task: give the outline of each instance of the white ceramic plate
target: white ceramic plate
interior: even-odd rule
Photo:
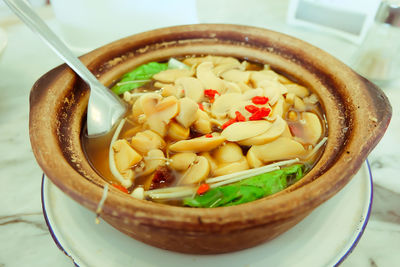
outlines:
[[[6,46],[7,42],[7,35],[5,31],[1,27],[0,29],[0,55],[1,55]]]
[[[347,186],[332,198],[320,206],[301,222],[287,232],[271,241],[255,247],[237,252],[217,255],[191,255],[172,252],[152,247],[135,240],[121,233],[102,220],[99,225],[95,224],[95,214],[71,199],[50,182],[49,178],[43,177],[42,188],[42,203],[44,215],[51,234],[58,247],[67,255],[71,257],[77,266],[139,266],[143,267],[152,266],[174,267],[185,266],[208,266],[229,267],[240,266],[244,267],[287,266],[335,266],[340,264],[351,252],[358,242],[366,226],[369,217],[372,201],[372,178],[367,161]]]

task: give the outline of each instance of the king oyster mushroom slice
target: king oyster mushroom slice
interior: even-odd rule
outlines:
[[[191,165],[187,171],[183,174],[182,178],[179,182],[179,184],[193,184],[198,183],[204,180],[208,177],[210,170],[210,166],[207,159],[206,158],[201,156],[197,156],[195,160]]]
[[[172,121],[173,122],[170,122],[167,133],[168,138],[172,139],[174,141],[185,140],[189,138],[190,133],[190,129],[184,127],[180,124]]]
[[[266,163],[281,160],[291,159],[295,158],[300,157],[304,154],[306,150],[304,149],[303,145],[296,141],[292,139],[285,137],[279,137],[279,138],[269,143],[262,145],[254,145],[249,149],[248,153],[254,153],[255,156],[264,163]]]
[[[233,64],[240,63],[237,59],[232,57],[216,56],[209,56],[211,55],[204,57],[193,57],[185,58],[183,61],[185,64],[190,66],[203,63],[204,62],[211,62],[215,65],[228,64]]]
[[[254,151],[254,150],[249,149],[246,155],[246,158],[248,163],[251,169],[252,168],[256,168],[260,167],[264,165],[262,161],[258,158]]]
[[[199,156],[203,156],[204,157],[208,160],[210,167],[210,171],[212,175],[214,175],[213,173],[216,168],[217,170],[217,163],[215,159],[211,156],[209,152],[203,152],[199,154]]]
[[[144,159],[144,169],[137,171],[136,173],[138,177],[141,176],[147,175],[155,171],[157,167],[162,166],[164,166],[166,162],[165,157],[163,151],[162,151],[158,149],[153,149],[149,151]]]
[[[169,150],[173,151],[174,152],[194,152],[194,153],[211,151],[221,145],[226,139],[224,136],[213,134],[213,136],[211,137],[207,137],[203,136],[186,140],[179,141],[169,146]]]
[[[196,132],[203,134],[207,134],[212,132],[211,123],[210,119],[207,113],[199,109],[197,111],[197,120],[193,123],[192,127],[194,128]]]
[[[224,82],[224,87],[226,88],[224,92],[223,93],[223,94],[232,93],[241,93],[241,88],[235,83],[226,81],[222,81]]]
[[[251,71],[250,73],[250,77],[249,81],[252,83],[255,88],[260,87],[260,83],[266,80],[273,81],[278,81],[278,77],[276,75],[273,71],[267,71],[269,72],[263,71]]]
[[[200,102],[204,96],[204,89],[202,83],[197,79],[193,77],[180,77],[182,78],[178,78],[175,82],[175,86],[184,90],[184,95],[189,98],[193,100],[195,102]]]
[[[249,165],[246,159],[246,157],[242,156],[238,161],[234,162],[223,163],[218,165],[217,169],[215,169],[213,173],[215,176],[219,176],[233,173],[249,169]]]
[[[302,112],[306,110],[306,106],[304,102],[300,97],[296,96],[295,95],[294,102],[294,108],[299,111]]]
[[[304,139],[305,143],[308,143],[314,145],[318,142],[322,135],[322,127],[321,122],[317,115],[311,112],[302,112],[301,114],[301,118],[303,118],[299,121],[302,123],[303,127],[303,131]]]
[[[174,96],[178,98],[179,98],[181,94],[180,94],[178,90],[174,85],[166,83],[156,82],[155,81],[154,86],[161,89],[161,94],[163,97]]]
[[[224,145],[220,146],[213,154],[214,158],[220,163],[228,163],[233,162],[240,161],[243,156],[242,150],[241,150],[240,146],[235,143],[234,143],[229,142]]]
[[[309,91],[306,87],[293,83],[289,84],[286,84],[285,86],[287,89],[288,93],[292,93],[301,98],[303,98],[309,96]]]
[[[186,171],[195,160],[197,156],[195,153],[191,152],[181,152],[183,153],[178,153],[174,155],[170,158],[171,160],[170,167],[175,170],[178,171]]]
[[[265,132],[261,134],[238,142],[241,145],[247,146],[256,145],[260,145],[265,144],[274,140],[281,136],[287,127],[287,124],[285,120],[280,117],[277,117],[275,121],[274,121],[269,129]]]
[[[154,149],[164,149],[166,145],[165,141],[156,133],[151,130],[146,130],[141,132],[140,132],[133,136],[131,140],[131,146],[142,154],[145,154]]]
[[[204,88],[217,90],[220,93],[224,92],[226,88],[225,87],[223,80],[219,78],[214,74],[213,70],[214,66],[212,62],[203,62],[197,66],[196,73],[196,75],[200,82],[203,84]]]
[[[224,80],[237,83],[248,83],[250,77],[250,73],[252,72],[235,69],[230,69],[232,70],[228,70],[222,73],[221,76]]]
[[[265,120],[258,120],[254,121],[237,122],[230,125],[222,131],[221,136],[224,136],[228,141],[235,142],[250,138],[261,134],[265,132],[271,127],[272,123]]]
[[[128,170],[137,163],[142,160],[142,156],[133,149],[125,139],[121,139],[116,141],[112,144],[112,148],[114,151],[114,159],[117,170],[122,174],[127,173]]]
[[[194,72],[190,69],[169,69],[162,71],[154,75],[153,74],[153,79],[166,83],[174,83],[176,79],[180,78],[181,77],[190,77],[194,75]]]
[[[167,128],[166,126],[170,121],[173,118],[177,115],[179,110],[178,101],[176,97],[170,96],[163,98],[159,95],[155,93],[149,93],[144,95],[139,99],[142,109],[147,120],[146,121],[149,126],[149,128],[162,136],[165,136]]]
[[[194,122],[197,120],[197,116],[198,104],[191,99],[187,97],[186,97],[179,99],[179,113],[175,118],[180,124],[186,128],[189,128],[192,124]]]
[[[287,92],[285,87],[278,82],[265,80],[265,81],[260,82],[260,87],[264,89],[263,95],[267,97],[269,99],[269,103],[270,105],[274,105],[282,95],[286,93]]]
[[[284,108],[285,100],[283,96],[281,94],[280,96],[276,102],[272,107],[272,110],[269,116],[269,117],[273,118],[282,117],[284,113]]]
[[[234,69],[243,69],[243,65],[242,65],[238,62],[234,62],[236,63],[221,64],[217,66],[213,69],[214,74],[217,76],[221,76],[221,74],[227,71]]]
[[[233,106],[240,104],[243,100],[243,95],[240,93],[228,93],[217,97],[211,107],[211,112],[214,117],[219,118],[224,118],[228,115],[227,114],[232,107]]]

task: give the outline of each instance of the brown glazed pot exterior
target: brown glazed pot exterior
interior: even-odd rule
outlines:
[[[198,24],[160,29],[136,35],[111,43],[81,57],[81,59],[104,84],[109,85],[124,73],[145,62],[164,60],[185,55],[217,55],[230,56],[269,64],[272,68],[293,78],[319,95],[326,114],[328,125],[328,141],[322,157],[314,168],[299,182],[273,196],[237,206],[208,209],[200,209],[169,206],[135,199],[111,187],[102,212],[101,217],[119,230],[141,241],[161,248],[188,253],[222,253],[251,247],[273,238],[286,231],[300,221],[319,205],[331,197],[347,184],[382,137],[389,123],[391,115],[391,106],[381,90],[327,53],[302,41],[273,31],[257,28],[233,25],[206,25]],[[62,191],[94,212],[101,198],[105,181],[92,169],[83,152],[80,137],[84,123],[89,92],[83,82],[64,64],[50,71],[38,80],[32,89],[30,99],[30,138],[35,157],[45,173]]]

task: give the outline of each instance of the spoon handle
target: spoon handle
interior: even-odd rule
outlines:
[[[74,70],[84,81],[90,85],[98,85],[96,86],[91,86],[91,89],[97,90],[97,89],[101,90],[103,86],[97,86],[101,83],[97,79],[76,56],[72,52],[57,36],[45,23],[24,0],[3,0],[15,14],[32,30],[37,33],[48,46]]]

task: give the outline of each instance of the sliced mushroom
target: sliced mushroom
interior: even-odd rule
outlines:
[[[139,187],[135,188],[131,194],[131,196],[137,199],[142,199],[143,201],[144,197],[144,188],[142,187]]]
[[[188,129],[194,121],[196,121],[197,117],[197,113],[198,107],[197,103],[195,102],[191,99],[187,97],[179,99],[179,106],[180,110],[178,115],[176,116],[176,120],[183,126]]]
[[[248,152],[254,153],[254,155],[264,163],[266,163],[280,160],[291,159],[302,156],[305,152],[303,145],[296,141],[292,139],[285,137],[279,137],[279,138],[269,143],[262,145],[254,145],[250,148]]]
[[[306,110],[306,106],[302,99],[297,96],[296,96],[294,100],[294,108],[299,111],[302,112]]]
[[[217,90],[221,94],[224,90],[225,92],[224,82],[214,74],[213,69],[214,65],[210,62],[203,62],[197,66],[196,75],[199,80],[203,84],[204,88]]]
[[[207,159],[206,158],[201,156],[197,156],[195,160],[189,168],[184,174],[179,182],[181,184],[191,184],[198,183],[204,180],[208,177],[210,170],[210,166]]]
[[[193,57],[185,58],[182,62],[189,66],[196,65],[200,64],[204,62],[211,62],[215,65],[228,64],[235,64],[240,63],[237,59],[232,57],[212,56],[208,56],[204,57]]]
[[[260,87],[264,89],[264,95],[269,98],[269,103],[273,106],[282,95],[287,93],[286,87],[276,81],[270,81],[266,80],[261,82],[260,83]]]
[[[143,114],[144,114],[141,104],[141,96],[140,98],[136,100],[132,106],[132,119],[136,122],[138,122],[139,117]]]
[[[248,163],[251,169],[252,168],[256,168],[260,167],[264,165],[262,161],[258,158],[254,151],[255,150],[249,149],[246,156]]]
[[[198,79],[191,77],[180,77],[182,78],[178,78],[175,82],[175,84],[178,88],[182,88],[184,91],[184,95],[189,98],[193,100],[195,102],[200,102],[204,96],[204,89],[202,84]]]
[[[240,141],[239,142],[240,145],[248,146],[255,145],[260,145],[265,144],[274,140],[278,138],[284,132],[287,127],[287,124],[285,120],[280,117],[277,117],[275,121],[274,121],[269,129],[265,132],[259,135]]]
[[[210,171],[212,175],[214,171],[216,168],[217,170],[217,163],[213,157],[211,156],[209,152],[203,152],[198,155],[201,156],[205,157],[208,161],[210,166]]]
[[[287,89],[288,93],[292,93],[301,98],[303,98],[309,96],[309,91],[306,87],[293,83],[289,84],[286,84],[285,86]]]
[[[249,169],[249,167],[246,157],[242,156],[239,160],[235,162],[223,163],[218,165],[218,168],[212,173],[216,176],[219,176],[233,173]]]
[[[192,128],[194,128],[195,131],[202,134],[207,134],[212,132],[211,124],[210,119],[207,113],[199,109],[197,111],[197,120],[193,123]]]
[[[165,158],[164,153],[160,150],[158,149],[154,149],[149,151],[144,159],[144,168],[140,170],[136,171],[136,168],[135,170],[138,177],[143,176],[150,174],[156,170],[159,166],[165,166],[166,161]]]
[[[272,71],[266,70],[264,71],[251,71],[250,75],[250,79],[249,79],[255,88],[260,87],[260,83],[266,81],[277,81],[278,79],[277,74]]]
[[[159,82],[155,82],[154,85],[156,87],[161,89],[161,94],[164,98],[165,97],[171,96],[180,97],[180,93],[179,93],[177,88],[174,85],[170,84],[163,83]]]
[[[245,84],[249,82],[250,74],[252,72],[247,71],[243,71],[238,69],[232,69],[222,73],[221,76],[224,80],[233,82],[238,83],[245,83]]]
[[[285,101],[282,95],[278,98],[278,99],[276,103],[272,106],[272,110],[269,116],[269,117],[274,118],[279,117],[283,117],[284,111],[284,103]]]
[[[243,101],[243,99],[242,94],[238,93],[227,93],[217,97],[212,105],[211,110],[212,115],[217,118],[224,118],[228,115],[227,114],[231,107],[237,105]]]
[[[216,160],[220,163],[227,163],[239,161],[243,156],[242,150],[241,150],[240,146],[235,143],[234,143],[229,142],[222,146],[221,146],[217,149],[216,150],[213,155]]]
[[[225,72],[233,69],[237,69],[242,68],[242,66],[238,61],[234,63],[223,64],[217,65],[213,70],[214,74],[217,76],[221,76],[221,74],[225,73]]]
[[[223,136],[229,141],[234,142],[239,141],[253,137],[261,134],[265,132],[271,127],[272,123],[269,122],[264,120],[256,120],[258,121],[253,121],[237,122],[230,125],[222,131],[221,136]]]
[[[190,129],[188,128],[183,127],[181,124],[175,122],[171,122],[168,129],[167,136],[174,141],[185,140],[189,138],[190,133]]]
[[[176,152],[194,152],[194,153],[211,151],[212,150],[216,148],[223,143],[226,139],[224,136],[213,135],[212,137],[205,137],[203,136],[186,140],[179,141],[169,146],[169,150]]]
[[[189,152],[181,152],[183,153],[178,153],[172,156],[171,159],[170,167],[175,170],[180,171],[186,171],[195,160],[197,156],[195,153]]]
[[[235,83],[226,81],[222,81],[224,82],[224,85],[225,89],[223,93],[225,94],[230,93],[241,93],[241,88]]]
[[[159,95],[155,93],[150,93],[142,96],[139,100],[143,111],[147,119],[147,123],[150,129],[156,132],[162,136],[165,136],[167,127],[166,127],[170,120],[177,115],[179,110],[178,101],[174,96],[163,98]]]
[[[180,78],[181,77],[189,77],[194,75],[193,71],[189,69],[169,69],[162,71],[154,75],[153,74],[153,79],[166,83],[174,83],[176,79]]]
[[[121,139],[116,141],[112,144],[112,148],[114,151],[114,158],[116,167],[118,171],[122,174],[125,172],[137,163],[142,160],[142,156],[133,149],[125,139]]]
[[[137,133],[131,140],[131,146],[142,154],[144,155],[148,153],[150,150],[157,149],[164,149],[166,144],[164,140],[156,133],[150,130],[145,130],[145,131]]]
[[[317,115],[311,112],[305,112],[301,113],[302,120],[301,121],[303,126],[303,130],[304,138],[305,142],[314,145],[318,142],[321,137],[322,133],[322,126],[320,120]]]

